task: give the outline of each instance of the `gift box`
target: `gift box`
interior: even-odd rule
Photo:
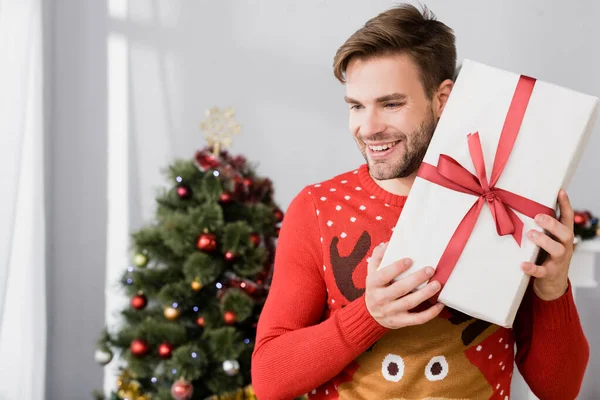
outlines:
[[[394,230],[380,268],[402,258],[411,257],[414,265],[396,280],[427,266],[437,268],[433,278],[443,283],[438,301],[473,317],[510,328],[529,282],[529,277],[521,271],[523,261],[535,262],[539,249],[525,234],[531,229],[542,231],[532,219],[539,213],[554,215],[559,189],[567,187],[585,148],[597,116],[598,99],[572,90],[466,59],[461,69],[400,217]]]

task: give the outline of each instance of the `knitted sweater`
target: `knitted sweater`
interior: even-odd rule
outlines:
[[[389,239],[407,198],[384,191],[371,177],[366,165],[325,182],[307,187],[294,199],[288,209],[280,232],[271,289],[258,325],[257,340],[252,361],[252,375],[254,390],[260,400],[289,399],[307,393],[310,399],[509,399],[514,362],[534,393],[542,399],[574,399],[579,391],[589,356],[589,347],[582,330],[570,288],[560,299],[547,302],[538,298],[530,286],[519,310],[513,329],[507,329],[481,321],[447,308],[438,317],[423,325],[392,330],[382,327],[369,315],[364,298],[367,261],[375,246]]]

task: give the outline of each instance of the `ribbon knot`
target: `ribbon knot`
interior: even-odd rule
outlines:
[[[445,154],[440,154],[437,167],[423,162],[418,172],[419,177],[452,190],[476,196],[477,200],[469,210],[456,229],[438,263],[435,274],[431,279],[437,280],[444,286],[457,262],[474,228],[483,206],[486,201],[496,225],[498,236],[512,235],[517,244],[521,246],[524,225],[515,212],[515,210],[531,218],[539,214],[555,215],[554,210],[534,201],[495,186],[507,162],[517,137],[535,82],[533,78],[521,76],[518,83],[502,129],[489,183],[487,178],[482,148],[478,132],[467,135],[469,151],[477,176],[474,175],[451,157]]]
[[[496,199],[496,197],[493,191],[494,190],[489,190],[482,195],[489,203],[490,203]]]

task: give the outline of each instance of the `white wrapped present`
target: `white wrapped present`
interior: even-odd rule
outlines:
[[[433,278],[445,282],[439,296],[439,302],[472,316],[505,327],[511,327],[529,281],[520,268],[523,261],[535,262],[539,248],[527,238],[526,232],[532,229],[541,230],[532,219],[539,212],[553,213],[559,190],[567,186],[574,173],[590,135],[597,116],[598,98],[538,80],[466,60],[462,67],[420,169],[389,243],[380,268],[402,258],[411,257],[413,266],[398,278],[428,266],[438,268]]]

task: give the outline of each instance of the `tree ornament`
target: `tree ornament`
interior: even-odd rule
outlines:
[[[140,358],[146,355],[149,351],[149,346],[147,342],[141,339],[136,339],[131,342],[130,349],[132,354],[136,357]]]
[[[205,327],[205,320],[203,316],[199,316],[201,317],[198,317],[196,322],[198,326],[203,327]]]
[[[128,369],[124,369],[121,373],[119,377],[117,378],[116,385],[118,389],[123,389],[125,385],[127,385],[132,378],[132,376],[129,370]]]
[[[279,209],[278,208],[274,211],[274,215],[277,223],[278,223],[282,222],[284,217],[284,213]]]
[[[106,348],[97,348],[94,355],[95,362],[103,366],[108,364],[112,359],[113,358],[113,354],[110,349]]]
[[[160,344],[158,349],[158,353],[161,358],[166,359],[170,358],[172,356],[173,346],[166,342]]]
[[[584,225],[587,223],[588,219],[588,217],[585,212],[575,212],[574,215],[574,223],[578,225]]]
[[[218,159],[212,154],[208,153],[205,151],[200,151],[196,153],[196,161],[201,170],[205,171],[216,168],[220,163]]]
[[[191,286],[192,290],[196,291],[196,292],[200,291],[203,287],[202,283],[200,282],[199,278],[196,278],[193,282],[192,280]]]
[[[236,360],[227,360],[225,361],[224,361],[222,366],[225,373],[229,376],[233,376],[237,374],[239,372],[240,368],[239,362]]]
[[[181,312],[180,308],[168,307],[167,306],[164,310],[164,317],[171,321],[174,321],[178,319],[181,313]]]
[[[124,370],[118,378],[117,381],[118,394],[119,398],[124,399],[134,399],[138,400],[141,395],[140,389],[141,387],[140,383],[137,380],[136,381],[128,370]]]
[[[197,248],[202,251],[206,253],[210,253],[216,250],[217,248],[216,236],[214,234],[210,233],[205,233],[201,234],[197,242]]]
[[[146,266],[148,261],[148,259],[146,255],[141,253],[136,253],[133,259],[134,264],[138,267],[141,268],[142,268]]]
[[[254,181],[250,178],[244,178],[243,180],[243,184],[246,189],[246,190],[250,190],[254,185]]]
[[[182,184],[178,184],[176,190],[177,194],[179,198],[184,200],[190,198],[192,193],[190,188],[186,185]]]
[[[147,297],[142,293],[138,293],[138,294],[134,296],[131,300],[131,306],[137,310],[141,310],[145,308],[147,304]]]
[[[221,204],[228,204],[232,202],[233,198],[232,194],[228,192],[224,192],[222,193],[221,194],[219,200]]]
[[[228,311],[224,313],[224,320],[226,324],[231,325],[235,324],[237,320],[237,317],[235,313],[231,311]]]
[[[171,393],[172,397],[176,400],[188,400],[192,398],[193,391],[193,387],[190,382],[183,379],[180,379],[173,383],[171,389]]]
[[[254,246],[258,247],[259,246],[261,242],[261,238],[259,234],[257,233],[251,233],[250,236],[250,240]]]
[[[235,113],[232,107],[222,110],[216,107],[206,110],[206,118],[201,124],[201,129],[204,133],[209,146],[211,147],[214,155],[220,155],[222,149],[230,147],[232,143],[232,137],[240,132],[240,125],[236,122],[234,117]]]
[[[243,179],[239,177],[236,177],[235,180],[233,193],[237,199],[243,199],[245,198],[247,193],[246,188],[243,183]]]
[[[224,256],[225,261],[229,263],[232,263],[236,261],[238,257],[238,256],[235,252],[231,251],[227,251]]]
[[[247,161],[245,157],[241,155],[237,155],[232,159],[231,164],[233,167],[239,170],[245,169]]]

